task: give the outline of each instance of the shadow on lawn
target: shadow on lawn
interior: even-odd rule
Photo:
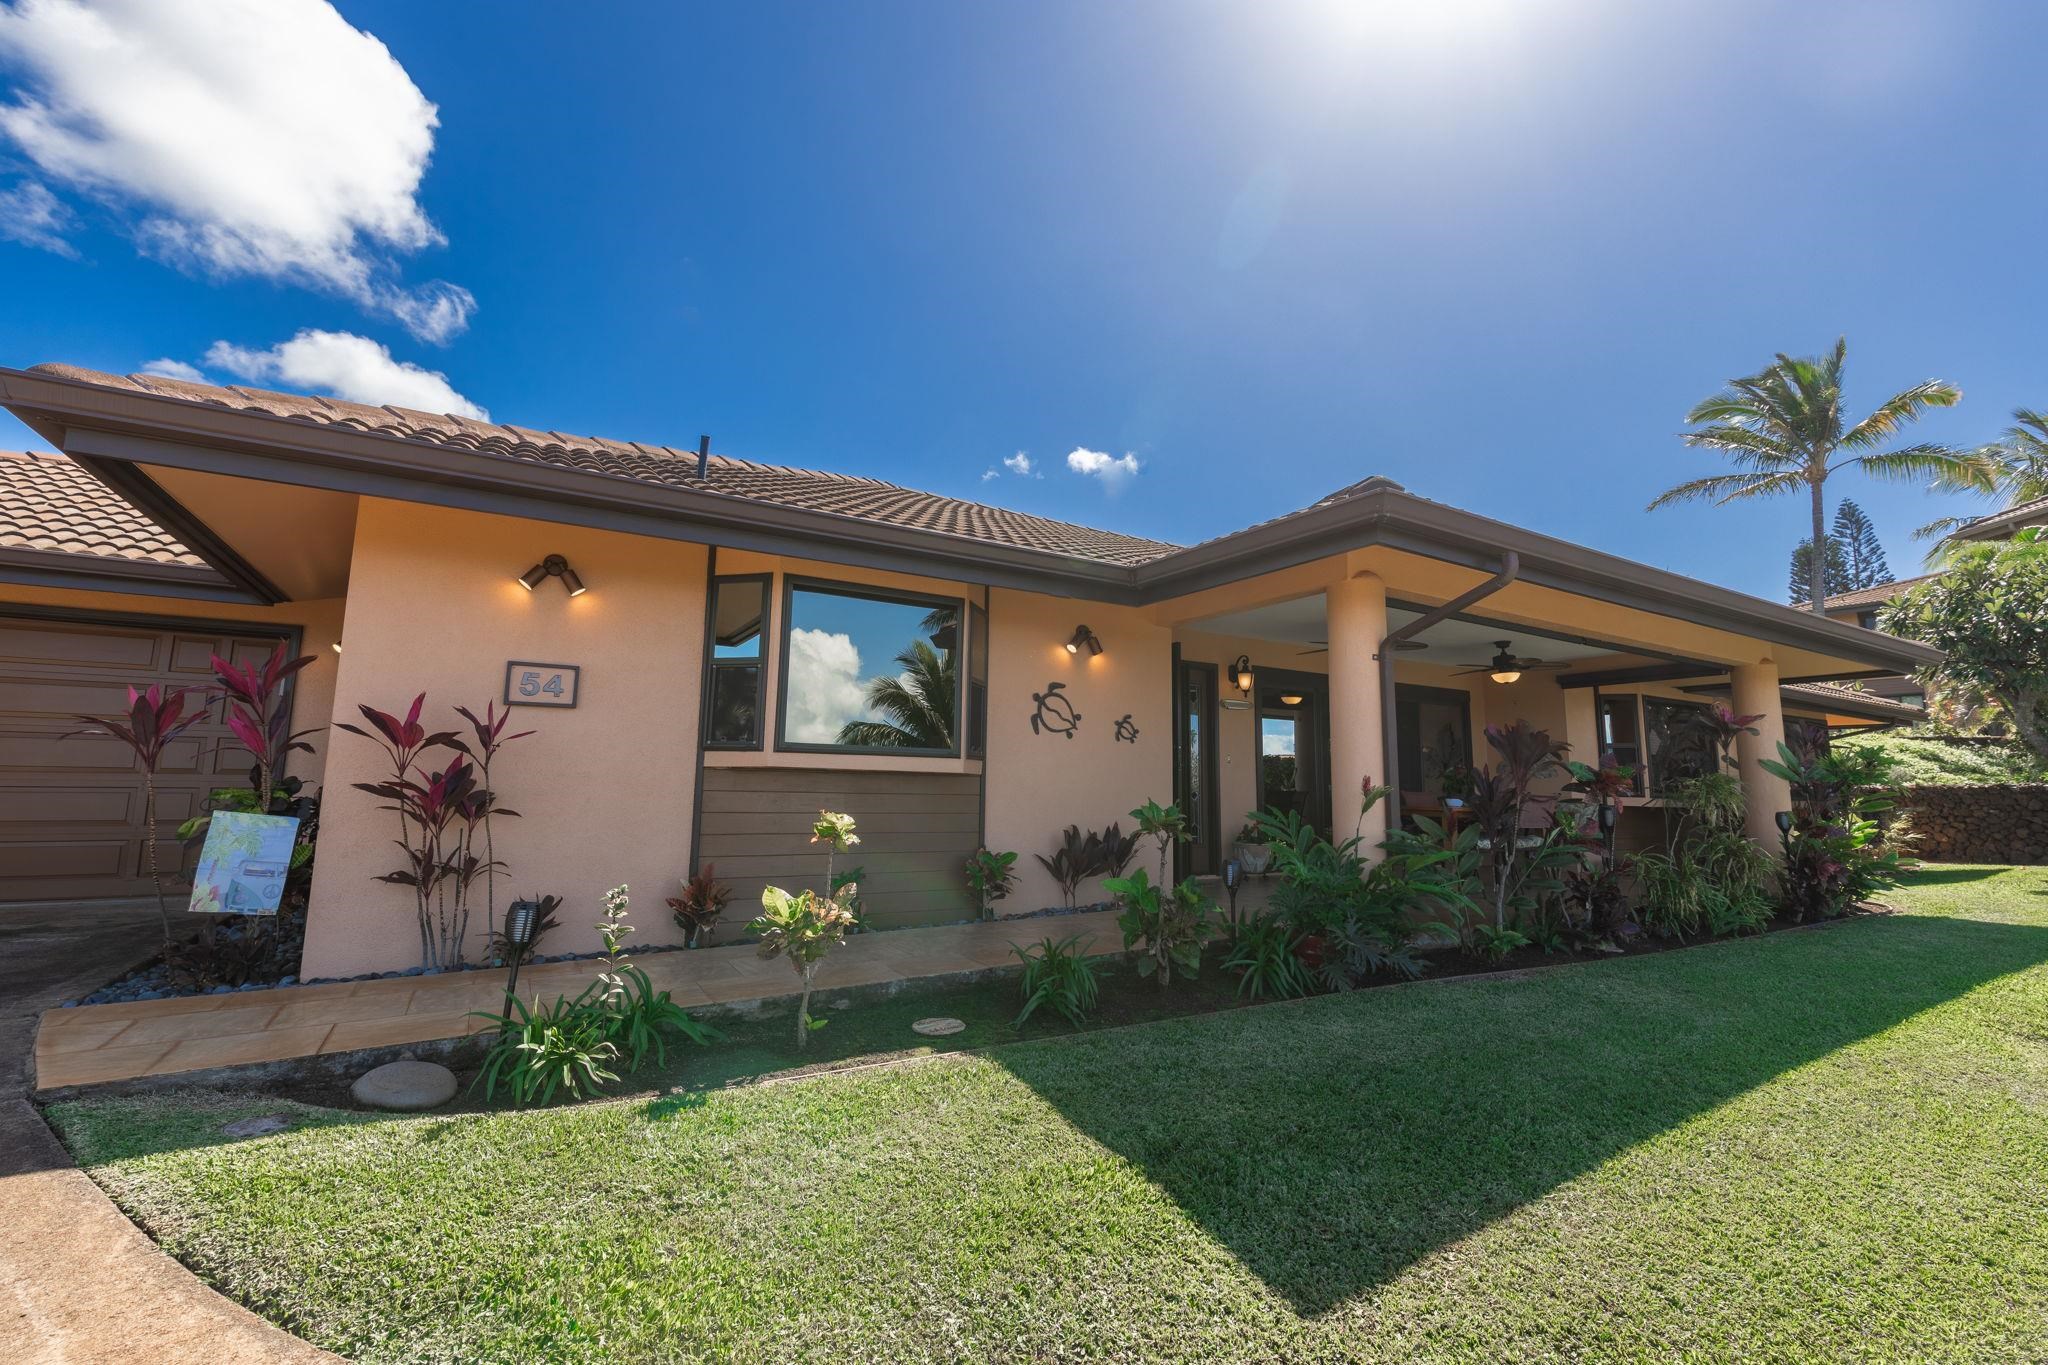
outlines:
[[[1306,1315],[1325,1311],[1637,1144],[1785,1073],[1999,977],[2048,961],[2048,928],[1958,919],[1885,918],[1515,980],[1479,980],[1323,999],[997,1051],[991,1055],[1089,1135],[1133,1163],[1259,1277]]]
[[[2009,866],[1924,864],[1907,877],[1907,886],[1932,886],[1974,883],[1996,877],[2010,870]]]

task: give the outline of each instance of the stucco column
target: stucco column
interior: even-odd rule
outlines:
[[[1350,836],[1358,820],[1362,782],[1369,777],[1375,785],[1386,781],[1381,688],[1376,653],[1388,629],[1385,585],[1378,577],[1368,574],[1341,579],[1325,590],[1329,655],[1330,747],[1332,798],[1332,834],[1339,843]],[[1365,847],[1375,859],[1386,830],[1384,804],[1367,816],[1363,828]]]
[[[1759,663],[1731,668],[1732,708],[1739,715],[1759,715],[1753,724],[1757,734],[1739,734],[1736,743],[1736,755],[1745,799],[1747,835],[1767,848],[1776,848],[1779,837],[1775,819],[1778,812],[1791,809],[1789,783],[1762,770],[1760,760],[1778,758],[1778,745],[1785,738],[1778,668],[1773,660],[1763,659]]]

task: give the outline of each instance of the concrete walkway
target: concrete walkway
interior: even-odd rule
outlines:
[[[211,1291],[140,1232],[73,1163],[28,1101],[30,1044],[39,1012],[102,984],[153,953],[160,934],[154,907],[0,909],[0,1229],[0,1365],[107,1365],[144,1360],[163,1365],[238,1365],[244,1362],[332,1362],[339,1358],[316,1350]]]
[[[488,1026],[471,1011],[501,1009],[507,973],[497,969],[48,1010],[36,1044],[37,1087],[44,1090],[464,1037]],[[817,989],[824,992],[984,970],[1014,964],[1012,945],[1079,933],[1091,939],[1094,953],[1122,950],[1113,912],[1103,912],[890,931],[855,936],[830,955],[817,973]],[[631,959],[687,1010],[737,1006],[796,992],[796,977],[786,960],[761,958],[753,945],[637,955]],[[537,965],[521,971],[518,993],[527,1001],[577,995],[596,975],[594,961]]]

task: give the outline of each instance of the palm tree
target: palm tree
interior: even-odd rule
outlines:
[[[891,719],[846,722],[840,730],[839,744],[864,747],[950,750],[953,746],[957,691],[956,650],[938,650],[924,639],[915,640],[894,658],[902,673],[873,679],[866,692],[867,706]]]
[[[1938,491],[1990,492],[2002,498],[2006,509],[2048,496],[2048,414],[2019,407],[2013,411],[2014,422],[1999,440],[1972,452],[1973,467],[1961,478],[1938,478],[1935,484]],[[1941,538],[1929,556],[1930,561],[1941,559],[1949,547],[1946,537],[1976,517],[1943,517],[1914,531],[1914,539]]]
[[[1830,474],[1850,466],[1883,478],[1930,478],[1964,486],[1979,486],[1983,473],[1972,457],[1928,442],[1887,451],[1878,449],[1929,408],[1954,406],[1961,398],[1960,388],[1941,380],[1929,380],[1897,393],[1854,425],[1846,424],[1842,412],[1842,375],[1847,345],[1843,338],[1826,357],[1794,358],[1781,354],[1758,374],[1732,381],[1721,392],[1696,405],[1685,418],[1696,427],[1682,435],[1688,445],[1723,451],[1741,471],[1696,479],[1669,489],[1649,504],[1650,510],[1679,501],[1705,500],[1720,504],[1806,489],[1810,497],[1812,542],[1826,543],[1824,484]],[[1812,577],[1811,610],[1823,613],[1827,579],[1824,560]]]

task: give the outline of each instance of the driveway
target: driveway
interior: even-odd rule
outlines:
[[[0,1240],[0,1365],[109,1365],[143,1359],[166,1364],[335,1361],[213,1292],[141,1233],[71,1161],[29,1101],[35,1023],[41,1011],[83,994],[148,958],[159,940],[159,920],[153,904],[0,906],[0,1226],[8,1230]]]

